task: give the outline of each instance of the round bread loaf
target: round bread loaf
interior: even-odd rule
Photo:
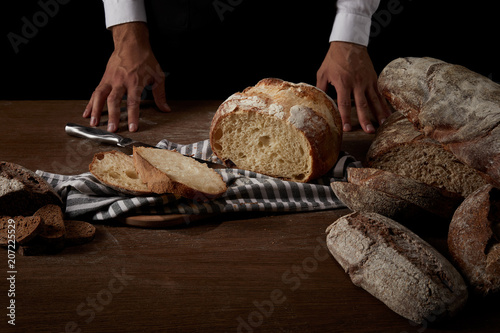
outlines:
[[[500,291],[500,190],[489,185],[485,185],[466,198],[456,211],[450,224],[448,238],[448,244],[449,250],[454,260],[473,290],[480,294],[485,295]]]
[[[342,136],[342,123],[336,104],[322,91],[313,86],[303,83],[296,84],[277,79],[268,78],[263,80],[239,93],[235,93],[220,105],[212,121],[210,132],[210,141],[213,151],[226,165],[257,172],[271,176],[298,182],[306,182],[323,175],[333,167],[339,155]]]

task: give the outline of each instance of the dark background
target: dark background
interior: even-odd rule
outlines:
[[[335,13],[335,1],[235,0],[178,0],[171,2],[173,7],[192,8],[192,15],[178,14],[174,8],[163,13],[156,2],[147,1],[149,23],[158,23],[162,31],[151,28],[152,45],[166,74],[167,99],[223,99],[265,77],[278,77],[289,81],[315,83],[316,72],[325,56]],[[26,19],[33,23],[38,12],[43,11],[39,1],[7,1],[1,13],[1,76],[0,99],[88,99],[99,82],[113,48],[111,33],[105,29],[103,4],[100,0],[64,0],[46,21],[38,15],[40,28],[15,53],[7,34],[12,33],[21,36]],[[500,28],[495,2],[421,1],[415,0],[382,1],[374,17],[369,49],[376,71],[380,72],[389,61],[402,56],[429,56],[462,65],[500,82],[500,49],[498,44]],[[232,8],[223,13],[222,21],[215,9],[214,2],[228,4]],[[47,4],[57,0],[40,0]]]

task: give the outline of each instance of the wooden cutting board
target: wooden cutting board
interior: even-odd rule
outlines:
[[[121,221],[125,225],[143,228],[165,228],[184,225],[188,225],[193,222],[203,220],[215,216],[220,215],[220,213],[208,213],[206,214],[178,214],[156,215],[146,215],[130,216],[122,218]]]

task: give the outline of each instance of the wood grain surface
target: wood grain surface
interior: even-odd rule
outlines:
[[[343,209],[317,212],[285,214],[261,213],[220,215],[169,228],[148,229],[123,225],[119,220],[97,225],[96,239],[85,245],[67,248],[58,254],[30,257],[16,256],[16,281],[15,285],[16,327],[7,323],[8,306],[7,251],[0,251],[3,256],[0,289],[1,332],[395,332],[500,332],[499,298],[485,299],[471,297],[465,309],[456,318],[438,323],[431,318],[425,325],[415,325],[394,313],[367,292],[353,285],[346,274],[327,251],[325,243],[325,228],[349,210]],[[94,153],[111,149],[85,140],[67,136],[63,127],[68,121],[85,125],[89,122],[81,117],[86,101],[0,101],[0,159],[20,164],[31,169],[68,174],[85,173]],[[129,134],[126,130],[125,111],[119,133],[153,145],[163,138],[180,143],[189,143],[207,139],[211,119],[221,101],[169,101],[174,111],[166,115],[155,110],[150,103],[145,103],[141,112],[140,132]],[[362,160],[373,136],[360,132],[358,127],[355,132],[345,134],[343,149]],[[421,236],[448,257],[445,235],[427,229]]]

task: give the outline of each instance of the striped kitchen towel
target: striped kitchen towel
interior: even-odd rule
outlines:
[[[86,173],[78,175],[61,175],[38,170],[37,174],[47,180],[59,194],[66,205],[65,213],[68,219],[86,219],[96,221],[103,221],[127,215],[164,214],[180,213],[185,214],[195,214],[252,211],[292,212],[333,209],[345,207],[343,203],[335,196],[330,186],[331,181],[342,180],[347,166],[359,167],[360,163],[350,156],[344,153],[330,173],[310,183],[300,183],[285,181],[250,171],[238,169],[213,169],[222,176],[228,188],[224,195],[209,202],[199,202],[177,197],[172,194],[144,196],[130,196],[114,190],[102,184],[90,173]],[[186,145],[177,144],[166,140],[157,143],[157,148],[174,149],[183,154],[219,163],[222,162],[214,157],[208,140]]]

